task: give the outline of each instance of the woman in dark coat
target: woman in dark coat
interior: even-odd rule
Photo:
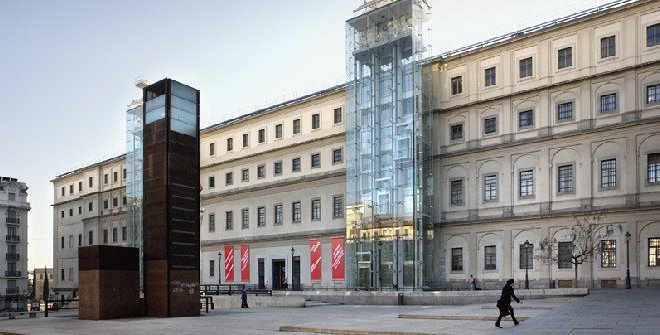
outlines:
[[[513,279],[509,279],[506,283],[502,290],[501,298],[498,300],[497,305],[500,311],[500,314],[494,326],[501,328],[500,324],[501,318],[510,314],[513,321],[514,321],[514,325],[518,325],[519,323],[514,315],[514,310],[511,306],[511,297],[518,303],[521,301],[515,296],[513,287],[514,281]]]

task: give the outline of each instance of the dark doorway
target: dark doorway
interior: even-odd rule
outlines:
[[[293,257],[292,276],[292,285],[291,289],[296,291],[300,290],[300,256],[295,256]]]
[[[285,269],[285,260],[281,259],[272,260],[272,290],[282,290],[282,282],[286,274]]]
[[[258,262],[258,288],[261,289],[265,289],[265,268],[264,259],[259,257]]]

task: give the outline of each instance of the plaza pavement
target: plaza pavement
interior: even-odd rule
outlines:
[[[358,335],[433,334],[660,334],[660,289],[602,289],[590,291],[589,296],[578,298],[527,299],[521,304],[514,304],[516,316],[530,317],[515,327],[511,321],[502,321],[503,329],[495,328],[493,319],[498,313],[493,304],[473,304],[461,306],[371,306],[318,304],[309,308],[259,308],[214,310],[200,317],[159,319],[148,318],[95,321],[78,320],[76,311],[53,312],[49,318],[0,320],[0,333],[33,334],[120,334],[162,334],[166,335],[203,334],[288,334],[279,330],[290,330],[289,334],[328,333]]]

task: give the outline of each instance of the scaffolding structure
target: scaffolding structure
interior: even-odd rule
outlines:
[[[432,211],[432,176],[425,162],[429,154],[431,118],[423,113],[427,95],[422,88],[423,73],[420,62],[430,56],[429,33],[430,7],[422,0],[375,0],[364,4],[355,11],[364,11],[360,15],[347,21],[346,30],[347,99],[346,104],[347,197],[346,240],[348,286],[366,290],[411,289],[422,289],[430,286],[431,270],[424,266],[428,245],[424,242],[433,236],[430,215]]]

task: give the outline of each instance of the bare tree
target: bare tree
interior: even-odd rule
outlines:
[[[600,241],[614,232],[615,225],[603,223],[604,216],[601,212],[590,216],[574,216],[576,224],[568,228],[569,232],[569,236],[567,240],[558,241],[554,236],[549,236],[542,240],[539,244],[541,252],[534,257],[544,263],[549,264],[558,263],[569,259],[574,269],[574,280],[573,287],[577,287],[578,279],[578,266],[586,262],[590,262],[600,253],[602,245]],[[560,254],[559,246],[559,242],[570,242],[572,246],[570,256],[566,249],[564,254]],[[617,229],[621,230],[620,225]]]

